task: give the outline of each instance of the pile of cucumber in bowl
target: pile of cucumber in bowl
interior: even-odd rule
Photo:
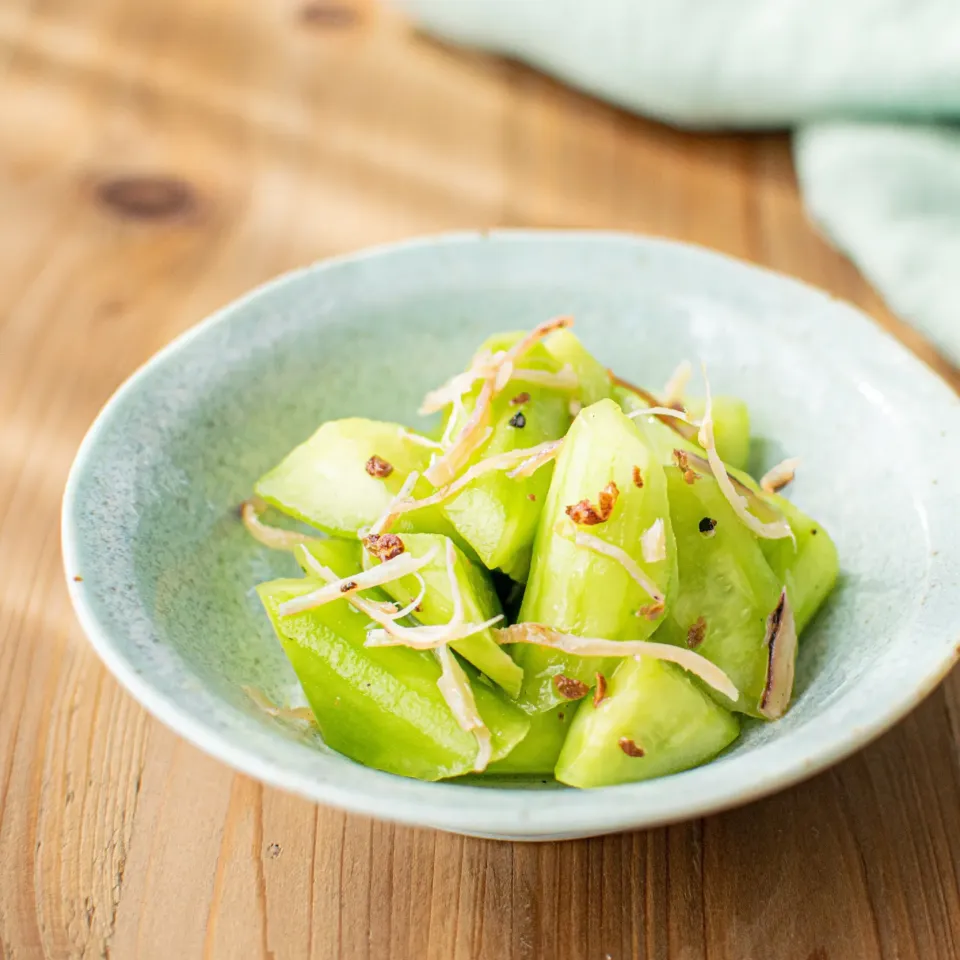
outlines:
[[[247,528],[263,545],[293,552],[304,576],[259,584],[258,594],[302,686],[318,729],[327,745],[359,763],[395,774],[432,781],[474,773],[551,777],[572,787],[600,787],[663,776],[707,762],[739,737],[741,714],[775,722],[790,707],[799,635],[835,584],[839,558],[827,532],[778,493],[793,477],[795,461],[780,463],[758,482],[745,471],[750,443],[747,406],[731,397],[687,396],[691,367],[683,363],[657,395],[619,378],[598,363],[571,331],[572,319],[560,316],[525,332],[497,334],[480,347],[469,367],[424,397],[421,413],[443,412],[441,428],[427,436],[395,423],[354,418],[328,422],[261,479],[241,512]],[[318,531],[308,535],[270,521],[275,510]]]

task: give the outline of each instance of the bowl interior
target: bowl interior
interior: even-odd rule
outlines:
[[[709,768],[627,788],[663,821],[671,816],[670,797],[702,785],[708,807],[744,799],[752,784],[799,776],[802,764],[842,754],[925,693],[949,664],[958,602],[945,586],[958,569],[948,472],[956,443],[957,398],[855,311],[801,285],[689,247],[627,238],[519,234],[410,244],[309,268],[254,293],[169,348],[120,392],[87,439],[68,489],[65,517],[68,575],[82,617],[102,655],[150,708],[196,742],[252,773],[324,800],[456,829],[471,829],[462,816],[380,809],[377,798],[417,788],[428,802],[486,806],[477,782],[425,786],[367,770],[326,749],[315,734],[263,713],[244,690],[253,687],[280,703],[300,699],[296,680],[258,604],[254,584],[296,571],[292,559],[260,547],[245,534],[236,511],[257,477],[326,419],[357,415],[423,425],[415,410],[423,393],[463,366],[478,342],[496,330],[527,327],[555,313],[573,313],[577,332],[601,360],[629,379],[658,388],[681,358],[707,362],[714,393],[736,393],[748,402],[753,422],[755,468],[761,471],[789,454],[803,459],[789,496],[824,524],[837,541],[843,573],[837,590],[801,640],[795,705],[778,724],[748,724],[740,740]],[[549,829],[572,830],[590,814],[576,792],[557,788],[550,807],[576,802]],[[520,826],[527,803],[520,798],[512,820],[490,813],[474,832],[544,828]],[[510,783],[510,797],[543,782]]]

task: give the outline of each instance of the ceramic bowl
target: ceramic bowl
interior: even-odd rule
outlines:
[[[233,767],[270,784],[358,813],[474,835],[523,840],[578,837],[662,824],[740,804],[787,786],[839,760],[885,730],[929,693],[957,659],[960,617],[960,401],[947,386],[860,312],[808,286],[700,249],[660,240],[601,233],[495,232],[418,240],[324,262],[280,278],[235,302],[170,345],[131,378],[108,403],[82,444],[66,489],[62,521],[66,574],[76,612],[99,655],[135,698],[183,737]],[[755,469],[761,470],[791,454],[803,459],[790,496],[832,532],[843,569],[838,588],[801,640],[795,700],[787,716],[775,724],[749,724],[735,746],[709,765],[662,779],[588,792],[538,780],[424,783],[367,769],[327,749],[315,734],[264,714],[243,690],[251,686],[284,703],[299,688],[252,589],[258,581],[292,573],[292,558],[263,549],[245,534],[236,511],[257,477],[326,419],[356,415],[417,423],[418,398],[466,362],[475,346],[492,331],[526,327],[559,312],[575,315],[579,335],[601,360],[631,380],[659,386],[682,357],[707,361],[714,390],[745,397],[753,417]]]

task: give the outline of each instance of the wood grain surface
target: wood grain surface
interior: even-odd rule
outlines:
[[[0,6],[0,954],[8,960],[40,958],[487,958],[743,960],[954,960],[960,956],[960,675],[955,674],[897,729],[849,761],[795,789],[736,811],[670,828],[580,842],[526,846],[472,840],[373,822],[309,804],[234,774],[149,719],[105,672],[86,644],[67,603],[59,556],[58,511],[64,479],[79,440],[104,400],[132,370],[181,330],[248,288],[290,267],[366,244],[452,228],[503,225],[619,228],[695,241],[801,277],[861,305],[956,386],[960,376],[890,315],[854,269],[815,235],[803,217],[785,135],[711,136],[678,132],[628,116],[502,60],[458,52],[424,39],[372,5],[262,0],[5,0]]]

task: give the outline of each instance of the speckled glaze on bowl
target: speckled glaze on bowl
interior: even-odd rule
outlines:
[[[960,626],[960,402],[945,384],[859,312],[809,287],[709,252],[659,240],[600,233],[505,232],[424,239],[325,262],[280,278],[222,311],[169,346],[126,383],[101,413],[78,453],[64,497],[63,538],[67,579],[79,619],[106,665],[149,711],[200,748],[260,780],[363,814],[476,835],[529,841],[586,836],[677,821],[745,802],[789,785],[842,758],[886,729],[930,692],[956,660]],[[780,723],[750,725],[736,746],[705,767],[650,782],[591,791],[493,781],[427,784],[366,769],[327,749],[316,736],[264,715],[242,690],[256,686],[277,700],[289,699],[297,684],[253,593],[256,582],[291,572],[292,560],[259,547],[243,533],[236,510],[257,477],[324,420],[353,414],[417,422],[417,399],[466,361],[476,343],[495,330],[528,326],[558,312],[573,313],[588,348],[628,378],[659,385],[682,357],[705,359],[716,391],[734,392],[748,400],[753,415],[758,469],[791,454],[804,460],[790,496],[827,526],[838,543],[843,573],[836,592],[801,641],[795,706]]]

